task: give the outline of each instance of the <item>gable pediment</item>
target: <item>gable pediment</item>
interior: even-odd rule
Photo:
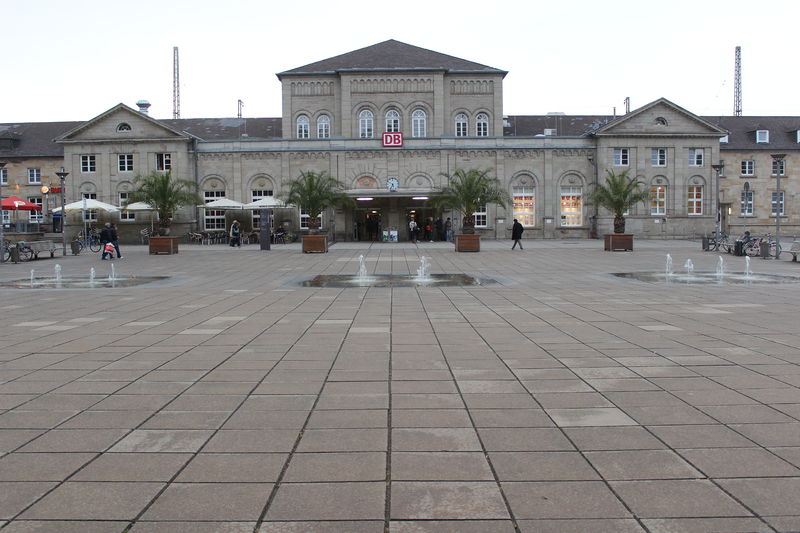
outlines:
[[[662,98],[614,120],[596,131],[594,135],[603,136],[646,136],[650,137],[675,136],[699,136],[718,137],[725,136],[727,132],[696,115],[665,99]]]
[[[67,132],[56,139],[56,142],[113,142],[162,141],[174,140],[179,141],[188,141],[191,137],[186,133],[177,131],[155,119],[132,109],[122,103],[117,106]]]

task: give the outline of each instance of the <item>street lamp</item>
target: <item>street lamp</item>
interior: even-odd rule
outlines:
[[[716,171],[715,191],[716,201],[716,211],[715,242],[719,243],[721,236],[721,222],[722,214],[720,200],[720,179],[722,170],[725,166],[721,164],[711,164],[712,169]]]
[[[0,262],[3,262],[5,259],[5,250],[4,227],[4,220],[2,220],[2,210],[0,207]],[[6,162],[0,160],[0,174],[6,165]],[[2,199],[2,180],[0,180],[0,199]]]
[[[776,227],[775,236],[776,245],[775,258],[776,260],[780,258],[780,223],[782,207],[783,203],[781,197],[781,165],[786,155],[787,154],[771,154],[773,161],[773,165],[775,169],[776,179],[776,218],[775,223]]]
[[[66,213],[64,212],[65,208],[65,180],[69,173],[65,171],[64,167],[61,167],[60,171],[55,173],[60,180],[61,192],[61,222],[62,244],[62,256],[66,256]]]

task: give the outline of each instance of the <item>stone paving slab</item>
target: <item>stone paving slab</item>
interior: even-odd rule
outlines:
[[[635,252],[607,253],[598,241],[526,241],[525,250],[511,251],[507,241],[484,241],[479,254],[455,254],[447,243],[336,243],[327,254],[303,255],[297,244],[279,245],[264,253],[255,246],[182,246],[178,256],[150,256],[144,246],[125,246],[125,260],[115,261],[117,276],[169,275],[166,281],[132,288],[85,290],[0,290],[6,318],[0,332],[0,526],[3,532],[174,533],[377,532],[405,533],[596,532],[622,533],[799,531],[800,525],[800,335],[796,315],[800,284],[750,286],[658,284],[612,277],[612,272],[663,271],[667,252],[678,266],[691,257],[696,270],[714,271],[719,255],[701,252],[697,241],[637,241]],[[295,282],[317,274],[356,274],[363,253],[369,273],[413,275],[423,255],[430,259],[432,273],[464,273],[498,280],[487,286],[434,288],[302,288]],[[92,253],[0,267],[0,281],[48,276],[58,262],[66,276],[109,276],[111,266]],[[750,264],[755,272],[800,276],[796,263],[755,259]],[[727,271],[743,271],[744,259],[724,256]]]

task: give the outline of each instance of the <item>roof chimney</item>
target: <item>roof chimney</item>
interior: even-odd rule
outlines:
[[[151,105],[149,101],[145,100],[140,100],[136,102],[136,104],[139,108],[139,112],[146,115],[149,114],[149,108]]]

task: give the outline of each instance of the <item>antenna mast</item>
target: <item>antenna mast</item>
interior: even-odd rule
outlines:
[[[176,45],[173,49],[173,119],[180,119],[180,100],[179,77],[179,57],[178,48]]]
[[[741,46],[735,46],[735,67],[734,90],[734,116],[742,116],[742,99],[741,76]]]

